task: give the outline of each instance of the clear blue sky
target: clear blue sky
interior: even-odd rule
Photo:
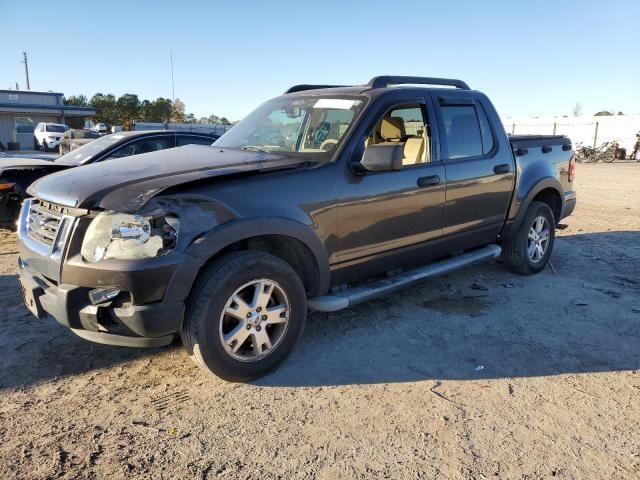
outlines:
[[[582,102],[584,115],[606,108],[640,114],[640,1],[463,1],[292,1],[152,1],[53,2],[0,0],[0,88],[25,84],[20,52],[28,51],[32,89],[61,91],[66,94],[135,93],[144,98],[171,97],[169,51],[174,51],[175,93],[197,117],[213,114],[239,120],[261,102],[297,83],[365,84],[375,74],[395,74],[458,77],[491,96],[502,117],[569,114],[576,101]]]

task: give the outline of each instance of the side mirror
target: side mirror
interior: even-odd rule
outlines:
[[[402,170],[404,153],[403,151],[404,143],[384,143],[382,144],[374,144],[366,146],[362,159],[359,163],[359,170],[371,172],[388,171],[397,171]]]

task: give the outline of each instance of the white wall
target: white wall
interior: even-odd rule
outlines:
[[[636,141],[636,135],[640,130],[640,115],[619,115],[614,116],[586,116],[565,118],[561,117],[551,117],[507,119],[502,120],[507,133],[524,134],[553,134],[555,125],[555,134],[566,135],[572,140],[574,146],[581,142],[585,145],[593,145],[597,125],[597,134],[596,145],[609,141],[616,141],[629,152],[633,147]]]

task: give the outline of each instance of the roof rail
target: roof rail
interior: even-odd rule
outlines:
[[[305,84],[296,85],[291,87],[284,92],[285,94],[303,91],[318,89],[332,88],[336,88],[343,87],[342,85],[317,85]]]
[[[386,87],[390,85],[399,84],[419,84],[440,85],[451,86],[465,90],[470,90],[468,84],[461,80],[453,79],[430,77],[397,76],[396,76],[376,76],[369,81],[368,86],[373,89]]]

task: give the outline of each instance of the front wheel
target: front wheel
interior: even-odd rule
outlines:
[[[307,313],[305,289],[300,279],[291,266],[279,258],[262,252],[244,251],[233,253],[220,258],[207,268],[197,281],[187,303],[184,323],[181,333],[183,343],[192,359],[203,369],[229,381],[246,381],[260,377],[275,369],[289,355],[303,330]]]
[[[535,201],[530,204],[517,232],[503,243],[503,259],[507,268],[513,272],[525,275],[537,273],[545,267],[553,250],[555,235],[555,219],[552,211],[548,204],[541,202]]]

